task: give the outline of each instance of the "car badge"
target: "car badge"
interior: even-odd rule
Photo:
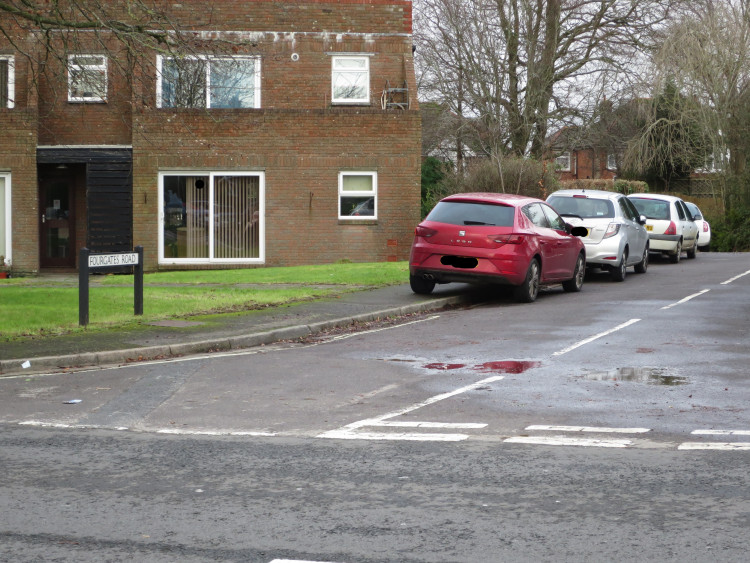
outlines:
[[[459,232],[459,236],[465,236],[466,232],[464,230],[460,230]]]

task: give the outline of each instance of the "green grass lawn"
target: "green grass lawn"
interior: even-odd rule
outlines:
[[[234,270],[209,270],[153,273],[144,275],[144,316],[133,316],[133,275],[90,276],[89,323],[87,329],[78,326],[78,284],[71,276],[62,281],[44,277],[0,280],[0,311],[4,312],[0,326],[0,340],[6,340],[87,330],[101,330],[166,319],[184,319],[195,316],[232,313],[305,301],[362,289],[404,283],[408,280],[408,264],[404,262],[343,264],[279,268],[265,268]]]

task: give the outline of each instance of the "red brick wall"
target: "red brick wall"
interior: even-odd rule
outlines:
[[[184,110],[180,112],[152,111],[136,116],[137,129],[143,133],[144,142],[134,145],[134,242],[144,246],[148,269],[156,266],[158,222],[158,172],[168,170],[265,170],[266,204],[266,265],[289,265],[315,262],[403,260],[407,259],[414,228],[419,219],[420,183],[420,120],[418,112],[384,112],[377,110],[361,110],[355,114],[345,110],[230,111],[222,122],[208,117],[202,112]],[[378,175],[378,220],[360,223],[338,220],[338,172],[348,170],[376,171]]]
[[[12,208],[12,264],[14,272],[36,272],[38,268],[39,244],[39,216],[36,159],[37,136],[34,126],[37,116],[33,110],[22,110],[16,109],[0,109],[0,172],[11,172]]]

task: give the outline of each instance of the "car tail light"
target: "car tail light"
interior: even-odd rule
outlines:
[[[487,237],[492,242],[500,244],[520,244],[524,242],[524,235],[520,234],[512,233],[514,234],[503,234],[491,235]]]
[[[614,236],[619,232],[620,226],[619,224],[614,223],[610,223],[603,237],[604,238],[608,238]]]
[[[434,236],[437,232],[437,230],[426,227],[420,225],[416,227],[415,231],[415,235],[421,237],[428,238]]]
[[[672,221],[671,220],[669,225],[664,233],[666,235],[676,235],[677,233],[676,224]]]
[[[708,232],[709,230],[709,223],[705,221],[704,220],[703,227],[703,232]]]

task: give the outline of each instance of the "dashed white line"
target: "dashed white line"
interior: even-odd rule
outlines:
[[[738,279],[750,274],[750,270],[749,270],[745,272],[727,280],[723,282],[721,282],[721,285],[727,285],[737,280]]]
[[[721,435],[725,436],[729,435],[733,435],[750,436],[750,430],[724,430],[718,429],[714,430],[708,429],[699,429],[691,432],[691,434],[698,435]]]
[[[552,354],[554,356],[560,356],[596,340],[632,325],[640,321],[642,319],[632,319],[611,329],[590,337]]]
[[[561,436],[555,437],[531,436],[527,437],[518,436],[505,439],[503,443],[514,443],[538,445],[567,446],[601,447],[616,448],[625,448],[632,445],[632,441],[625,439],[605,439],[583,438],[573,438]]]
[[[687,442],[679,445],[677,450],[723,450],[727,451],[736,450],[750,450],[750,443],[744,442],[727,443],[711,442]]]
[[[665,310],[669,309],[693,299],[710,291],[710,289],[704,289],[704,290],[686,297],[681,300],[666,306],[662,307],[661,310]]]
[[[575,432],[606,433],[614,433],[633,434],[650,432],[651,429],[647,428],[627,428],[605,427],[575,426],[536,425],[532,425],[525,428],[528,430]]]

